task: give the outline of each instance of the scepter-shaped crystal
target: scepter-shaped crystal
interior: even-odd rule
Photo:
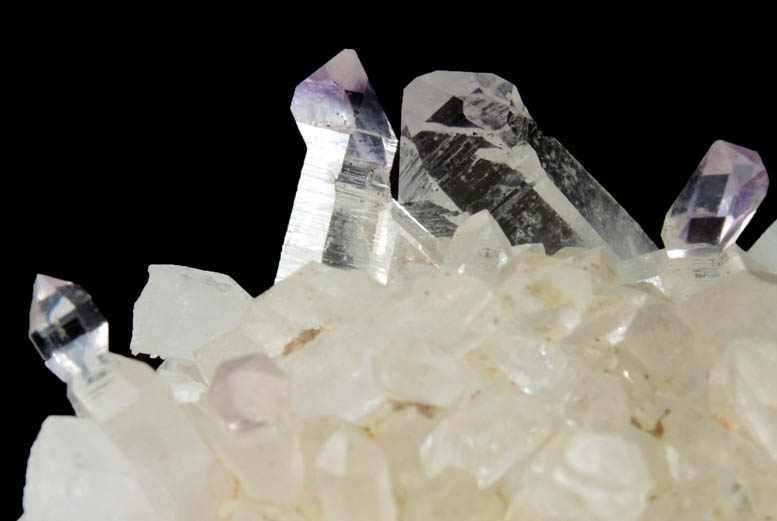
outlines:
[[[724,249],[733,244],[749,222],[766,194],[769,182],[765,168],[757,152],[718,139],[714,142],[666,215],[661,235],[665,248],[692,255]]]
[[[29,335],[32,342],[45,361],[48,368],[66,383],[73,375],[92,371],[100,355],[108,351],[108,323],[93,302],[91,296],[79,286],[70,282],[39,274],[34,283],[32,304],[30,310]]]

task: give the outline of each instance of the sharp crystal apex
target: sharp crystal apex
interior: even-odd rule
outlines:
[[[29,337],[36,349],[52,371],[64,380],[70,375],[81,370],[101,353],[107,351],[108,341],[108,325],[102,314],[92,301],[91,296],[79,286],[70,282],[40,274],[36,278],[33,288],[33,296],[30,311]]]
[[[277,283],[310,261],[315,261],[338,267],[371,270],[382,262],[377,247],[384,231],[379,224],[379,216],[391,203],[389,176],[397,145],[397,139],[354,50],[345,49],[314,72],[296,87],[291,107],[291,111],[306,144],[307,150],[276,277]]]
[[[718,139],[711,146],[666,215],[661,236],[666,248],[683,252],[689,255],[714,249],[722,250],[733,244],[752,218],[767,193],[769,181],[767,173],[759,154],[752,150]]]
[[[489,210],[512,244],[542,243],[549,254],[570,246],[606,246],[621,258],[626,259],[656,250],[655,246],[641,228],[613,198],[558,141],[540,132],[513,84],[493,74],[465,72],[438,71],[415,78],[404,90],[399,175],[399,200],[419,222],[437,236],[447,236],[469,216],[483,210]]]

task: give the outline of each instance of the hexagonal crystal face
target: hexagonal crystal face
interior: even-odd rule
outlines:
[[[280,419],[289,406],[289,385],[285,374],[268,356],[261,354],[254,354],[225,362],[217,369],[207,396],[209,402],[225,422],[228,428],[235,431],[242,431],[273,423]]]
[[[68,381],[74,374],[87,373],[93,368],[100,355],[108,351],[108,323],[93,302],[90,295],[79,286],[70,282],[39,274],[35,280],[30,311],[29,336],[34,346],[45,361],[48,368],[64,381]]]
[[[667,249],[689,250],[714,248],[722,250],[734,243],[752,217],[766,194],[768,186],[768,176],[758,153],[751,150],[720,140],[714,142],[666,215],[661,236]]]

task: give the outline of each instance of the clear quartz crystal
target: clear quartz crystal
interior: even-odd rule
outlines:
[[[757,152],[718,139],[714,142],[666,215],[661,235],[666,249],[679,252],[674,256],[703,254],[709,250],[723,250],[733,243],[747,225],[766,194],[769,182],[765,168]]]
[[[426,227],[439,236],[448,236],[467,216],[482,210],[489,210],[512,244],[542,243],[551,254],[565,246],[608,246],[622,259],[653,251],[655,246],[640,227],[610,195],[571,155],[558,141],[541,133],[525,107],[514,85],[493,74],[437,71],[416,78],[405,88],[402,109],[402,130],[400,150],[399,201]]]
[[[291,109],[307,147],[307,151],[275,281],[283,279],[310,261],[318,261],[328,265],[355,268],[366,268],[372,264],[379,231],[378,224],[380,211],[391,203],[389,175],[397,145],[396,137],[354,50],[344,50],[297,86],[292,102]]]
[[[108,325],[102,314],[92,301],[91,297],[79,286],[70,282],[39,274],[36,278],[33,289],[33,297],[30,309],[29,334],[31,341],[46,362],[47,367],[65,382],[78,375],[90,375],[101,367],[103,355],[108,352]]]

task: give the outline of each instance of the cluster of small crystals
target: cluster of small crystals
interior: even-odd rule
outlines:
[[[747,253],[733,243],[763,198],[768,180],[757,154],[717,141],[667,216],[664,233],[667,249],[655,250],[635,223],[562,147],[536,132],[513,87],[492,75],[442,73],[463,103],[445,101],[434,73],[420,78],[432,118],[403,122],[402,149],[411,148],[412,166],[400,168],[400,204],[358,180],[384,176],[383,166],[365,165],[357,133],[380,138],[385,154],[391,154],[392,131],[378,131],[364,122],[379,120],[366,75],[348,73],[352,51],[340,56],[309,78],[305,96],[333,94],[359,127],[333,146],[330,126],[319,135],[321,165],[307,157],[294,210],[314,227],[289,227],[276,285],[254,299],[228,276],[179,266],[155,265],[135,307],[132,351],[165,358],[156,372],[143,363],[107,351],[107,324],[85,291],[73,284],[39,275],[33,294],[30,336],[51,370],[66,382],[77,417],[48,417],[31,451],[22,521],[505,521],[769,521],[777,518],[777,223]],[[685,224],[714,216],[721,225],[697,242]],[[316,199],[310,175],[332,198],[308,216],[299,201]],[[523,243],[504,224],[518,211],[533,242]],[[441,174],[452,160],[469,173],[457,182]],[[498,185],[492,190],[465,181],[478,172]],[[330,119],[325,102],[315,115],[297,103],[309,121]],[[556,223],[564,229],[532,227],[528,208],[538,209],[537,222]],[[488,194],[485,209],[471,206],[476,193]],[[408,171],[415,188],[403,191],[402,174]],[[607,215],[589,216],[585,198]],[[441,164],[428,144],[439,138]],[[697,181],[715,168],[716,182]],[[476,140],[450,127],[472,129]],[[476,91],[470,99],[458,92],[467,87]],[[493,135],[483,131],[484,124],[501,130]]]

